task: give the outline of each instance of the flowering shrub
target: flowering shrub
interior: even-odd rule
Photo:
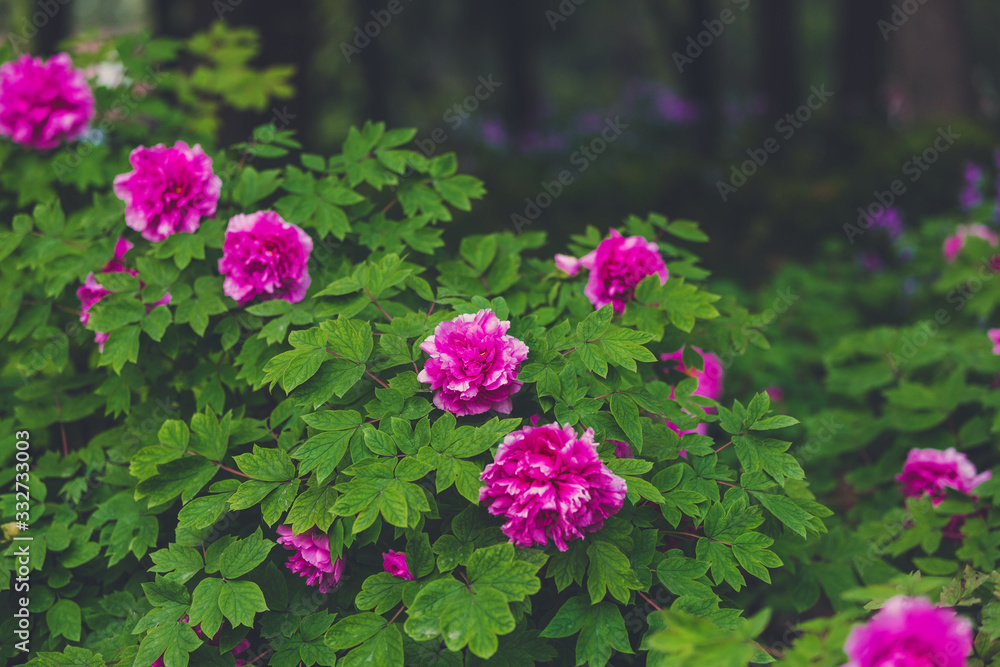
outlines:
[[[1000,420],[994,387],[1000,368],[986,331],[1000,298],[990,237],[937,219],[916,230],[885,224],[909,280],[907,311],[931,314],[917,326],[884,321],[903,281],[891,273],[838,275],[844,261],[788,268],[758,297],[710,281],[692,248],[708,239],[695,223],[654,214],[587,225],[555,258],[542,232],[469,234],[470,210],[486,189],[448,154],[429,159],[407,147],[416,132],[369,122],[348,132],[336,156],[303,153],[291,130],[266,125],[236,147],[215,147],[218,104],[259,109],[286,92],[287,70],[256,72],[245,65],[253,38],[218,26],[186,44],[124,37],[103,52],[73,55],[76,69],[120,57],[123,91],[97,89],[89,133],[60,135],[59,150],[13,139],[0,142],[0,205],[8,212],[0,232],[0,338],[4,342],[2,435],[4,568],[0,604],[11,609],[24,595],[32,626],[20,642],[3,642],[0,659],[31,664],[212,665],[748,665],[876,665],[945,657],[947,666],[986,665],[1000,657],[997,558],[1000,488],[990,469]],[[0,117],[23,118],[31,109],[0,97]],[[171,66],[180,54],[205,61],[190,76]],[[953,233],[963,240],[947,262],[941,244]],[[24,574],[12,556],[32,537]],[[20,640],[18,620],[6,617],[0,631]],[[59,91],[79,96],[74,74]],[[963,213],[973,226],[983,206]],[[23,501],[6,489],[24,483]]]

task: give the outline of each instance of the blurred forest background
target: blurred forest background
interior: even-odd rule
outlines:
[[[714,240],[704,251],[709,269],[749,286],[759,282],[788,258],[806,262],[828,244],[848,244],[844,229],[898,178],[908,186],[894,201],[910,222],[956,208],[965,165],[972,160],[993,175],[1000,105],[1000,4],[994,0],[687,0],[487,0],[446,3],[411,0],[0,0],[0,26],[7,39],[24,37],[24,27],[47,6],[58,7],[27,43],[34,54],[52,54],[68,36],[148,30],[157,35],[188,37],[218,21],[259,30],[262,50],[256,65],[287,64],[295,68],[296,95],[276,110],[311,152],[337,152],[348,127],[369,118],[417,128],[418,148],[426,153],[458,152],[460,170],[484,179],[489,195],[460,221],[478,231],[513,229],[512,215],[538,214],[525,229],[546,230],[555,249],[590,223],[605,231],[629,213],[657,212],[701,221]],[[252,128],[274,119],[275,113],[229,113],[220,143],[244,141]],[[905,171],[949,125],[957,139],[913,180]],[[723,197],[719,188],[772,138],[777,145],[739,188]],[[567,170],[573,177],[548,206],[530,209],[550,183]],[[599,155],[580,157],[604,129],[608,143]],[[833,92],[827,101],[803,108],[815,89]],[[858,245],[881,242],[867,234]]]

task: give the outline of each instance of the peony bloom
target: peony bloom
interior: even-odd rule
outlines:
[[[844,650],[849,659],[848,667],[967,667],[966,659],[973,645],[971,624],[949,608],[935,607],[927,598],[897,596],[888,600],[883,607],[866,625],[853,628],[845,643]]]
[[[963,180],[963,186],[959,196],[959,201],[962,208],[967,211],[977,206],[983,202],[983,196],[981,190],[981,186],[984,180],[984,173],[982,168],[978,165],[971,162],[967,162],[964,167]]]
[[[991,246],[997,246],[998,242],[998,235],[983,224],[975,223],[973,224],[964,224],[957,227],[956,234],[947,238],[944,243],[943,248],[944,259],[949,263],[953,262],[962,248],[964,247],[967,237],[971,236],[981,238],[987,241]]]
[[[383,554],[383,563],[384,571],[389,573],[393,576],[401,578],[405,580],[413,580],[414,578],[408,569],[405,552],[389,551]]]
[[[313,247],[311,237],[298,226],[284,221],[276,212],[261,211],[248,215],[236,215],[229,220],[223,248],[223,257],[219,260],[218,269],[225,277],[224,292],[242,305],[259,295],[265,300],[282,299],[295,304],[303,299],[310,284],[307,262]]]
[[[111,292],[98,283],[93,273],[89,273],[82,286],[78,288],[77,295],[81,303],[81,311],[80,322],[85,325],[89,322],[89,311],[94,305]],[[125,272],[133,276],[138,276],[137,270],[126,269],[123,264],[125,254],[132,248],[133,244],[123,238],[119,238],[115,246],[114,259],[108,262],[101,271],[101,273],[112,273]],[[95,332],[95,341],[99,347],[99,351],[103,352],[103,346],[110,334],[104,332]],[[169,304],[172,296],[167,293],[160,300],[147,306],[147,313],[152,306]],[[140,280],[140,287],[145,286]]]
[[[608,442],[615,444],[615,457],[619,459],[626,459],[635,458],[634,452],[631,446],[627,443],[615,440],[608,440]]]
[[[420,346],[430,357],[417,377],[420,382],[429,383],[436,392],[433,401],[436,407],[460,416],[480,414],[492,409],[507,415],[512,411],[511,396],[523,386],[516,378],[521,363],[528,357],[528,347],[521,341],[506,334],[510,326],[509,321],[502,321],[489,309],[483,309],[474,314],[463,314],[452,320],[438,324],[433,335],[429,336]]]
[[[996,355],[1000,354],[1000,329],[991,329],[987,331],[989,340],[994,344],[993,353]]]
[[[779,386],[769,386],[765,390],[769,397],[772,402],[781,402],[784,400],[784,396],[783,389]]]
[[[581,267],[581,263],[579,259],[571,256],[560,254],[555,254],[555,263],[556,267],[571,276],[575,276],[579,271]]]
[[[318,586],[320,593],[325,593],[339,584],[344,568],[344,560],[339,558],[332,563],[328,536],[313,529],[295,536],[289,526],[278,526],[276,530],[280,536],[276,541],[286,548],[296,552],[288,559],[287,566],[291,571],[296,572],[302,577],[306,577],[308,586]]]
[[[701,348],[693,347],[704,359],[703,370],[699,370],[693,367],[689,368],[683,365],[683,347],[676,352],[661,355],[661,359],[665,361],[675,361],[677,370],[697,380],[697,385],[691,395],[702,396],[717,401],[723,393],[723,384],[724,368],[719,357],[713,353],[705,353]],[[699,424],[692,430],[682,430],[674,423],[666,419],[666,425],[680,436],[690,433],[704,435],[707,431],[707,424],[703,423]],[[706,413],[712,414],[716,408],[705,408]],[[686,450],[679,450],[681,456],[686,458]],[[674,398],[674,391],[672,390],[669,398]],[[667,368],[668,372],[673,369]]]
[[[580,437],[569,423],[560,428],[556,422],[539,427],[528,427],[508,434],[499,448],[494,463],[488,465],[480,478],[487,484],[480,490],[480,500],[490,502],[489,513],[507,518],[501,530],[518,547],[545,546],[550,538],[560,551],[567,551],[566,541],[582,538],[585,532],[592,532],[601,528],[605,518],[620,511],[626,494],[626,481],[612,473],[598,457],[593,430],[588,428]]]
[[[683,347],[676,352],[661,355],[661,359],[665,361],[677,361],[676,370],[696,379],[697,385],[692,395],[702,396],[717,401],[723,393],[723,385],[724,367],[719,357],[713,353],[706,353],[700,348],[692,346],[694,350],[704,358],[703,371],[693,367],[689,368],[683,364]]]
[[[214,216],[221,189],[221,179],[213,174],[211,158],[197,144],[192,148],[180,140],[174,147],[168,148],[161,144],[148,148],[141,145],[132,151],[129,158],[134,171],[116,176],[114,180],[114,193],[126,203],[125,219],[128,226],[142,233],[143,237],[151,241],[161,241],[178,232],[193,232],[197,230],[202,217]]]
[[[47,63],[25,54],[16,60],[0,65],[0,134],[29,148],[41,150],[55,148],[62,140],[71,141],[83,134],[94,115],[94,98],[82,71],[73,68],[68,54],[61,53],[51,57]]]
[[[578,260],[564,255],[556,255],[556,266],[573,276],[581,266],[591,272],[584,292],[598,310],[611,302],[616,313],[623,313],[626,303],[634,298],[634,289],[646,276],[657,274],[662,285],[667,281],[668,271],[656,243],[648,241],[640,236],[623,237],[615,229],[611,229],[609,238],[602,241],[595,250]]]
[[[957,452],[953,447],[946,450],[928,449],[913,449],[909,452],[901,474],[895,478],[903,484],[903,492],[906,497],[920,497],[926,494],[932,496],[935,505],[945,498],[945,488],[952,488],[964,493],[970,493],[980,484],[991,478],[989,470],[978,474],[974,465],[964,454]]]

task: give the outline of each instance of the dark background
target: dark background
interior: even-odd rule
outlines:
[[[869,205],[899,177],[908,189],[894,200],[910,223],[955,208],[965,163],[974,160],[994,176],[1000,70],[1000,4],[992,0],[623,0],[617,3],[588,0],[490,0],[433,3],[428,0],[67,0],[2,0],[0,21],[12,26],[47,2],[64,6],[33,41],[36,53],[52,54],[64,37],[86,30],[102,34],[145,28],[161,35],[187,37],[218,21],[257,28],[263,40],[258,65],[288,63],[295,66],[296,97],[278,106],[295,117],[290,124],[310,152],[337,152],[348,127],[369,118],[418,128],[417,140],[434,153],[457,151],[461,170],[485,180],[488,196],[458,221],[479,231],[515,229],[510,216],[521,214],[566,169],[574,179],[524,229],[547,230],[555,250],[590,223],[604,230],[631,213],[661,212],[672,218],[697,218],[714,239],[703,251],[709,269],[745,284],[757,284],[788,259],[808,261],[827,244],[846,242],[843,224],[856,224],[859,206]],[[940,129],[950,127],[959,137],[915,182],[903,173],[908,160],[930,148]],[[719,185],[753,154],[759,155],[770,137],[778,146],[735,193],[720,197]],[[223,143],[239,142],[273,114],[232,113],[224,125]],[[624,126],[601,154],[584,161],[579,154],[614,117]],[[834,94],[814,111],[799,109],[819,88]],[[810,117],[789,132],[785,115],[798,109]],[[479,78],[500,83],[488,95]],[[453,108],[466,103],[465,117]]]

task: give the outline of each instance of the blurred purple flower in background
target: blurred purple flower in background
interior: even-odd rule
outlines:
[[[983,202],[983,196],[981,190],[984,174],[983,169],[978,165],[971,162],[966,162],[964,169],[964,184],[959,196],[959,200],[960,204],[964,210],[969,210],[977,206]]]

